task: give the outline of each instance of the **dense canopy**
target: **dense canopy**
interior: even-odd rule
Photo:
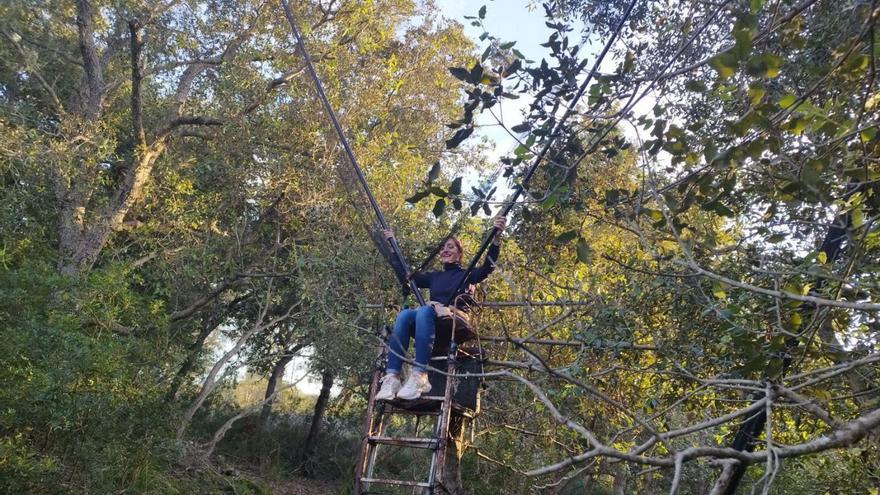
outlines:
[[[443,2],[404,0],[310,0],[290,5],[308,51],[364,175],[414,270],[449,231],[459,232],[469,256],[476,253],[494,214],[511,211],[499,266],[478,297],[524,305],[487,304],[474,315],[486,354],[482,410],[455,475],[444,484],[453,493],[875,493],[878,488],[880,251],[880,161],[877,2],[866,0],[553,0],[536,5],[535,24],[521,29],[542,32],[546,42],[531,49],[492,30],[514,6],[490,1],[462,20],[444,17]],[[285,493],[303,477],[334,480],[348,494],[380,338],[377,328],[394,318],[390,306],[414,302],[395,276],[376,223],[307,72],[280,3],[244,0],[196,1],[11,0],[0,6],[0,464],[0,491],[14,493]],[[385,455],[391,473],[419,478],[419,464],[399,450]],[[500,130],[514,143],[509,150],[494,142]]]

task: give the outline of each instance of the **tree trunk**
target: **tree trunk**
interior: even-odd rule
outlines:
[[[466,493],[462,485],[460,468],[461,458],[465,449],[464,440],[465,426],[466,420],[461,416],[453,414],[450,419],[449,430],[449,434],[444,463],[445,468],[442,476],[441,482],[445,492],[451,495],[462,495]]]
[[[627,465],[620,463],[616,468],[613,475],[614,479],[613,483],[612,490],[613,495],[625,495],[626,491],[627,473]]]
[[[591,495],[596,473],[595,474],[595,469],[588,470],[583,479],[584,480],[583,489],[583,495]]]
[[[321,425],[329,400],[330,393],[334,378],[332,372],[326,371],[322,375],[322,387],[316,403],[308,435],[305,441],[303,452],[304,452],[304,460],[309,460],[314,454]]]
[[[180,388],[186,378],[192,371],[203,349],[205,342],[212,332],[223,322],[226,317],[233,309],[251,296],[249,292],[236,298],[232,301],[222,308],[215,307],[213,312],[204,319],[202,328],[195,340],[188,350],[187,355],[178,371],[173,379],[165,398],[166,402],[170,402],[177,399]]]
[[[268,421],[274,401],[274,395],[279,383],[283,377],[284,372],[287,366],[293,358],[296,352],[303,348],[306,344],[299,344],[291,348],[285,350],[283,354],[275,364],[269,376],[267,385],[264,397],[266,401],[263,405],[260,416],[260,427],[263,432],[267,431],[268,427]],[[292,330],[284,343],[285,348],[293,334]]]
[[[204,344],[208,337],[219,325],[223,320],[216,315],[210,317],[204,322],[201,330],[190,348],[184,361],[173,379],[165,398],[167,403],[177,399],[179,391],[185,379],[193,369],[203,348]]]

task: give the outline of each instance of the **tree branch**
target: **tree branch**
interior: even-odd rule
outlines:
[[[140,55],[143,44],[140,29],[140,22],[136,19],[129,21],[129,27],[131,39],[131,81],[132,85],[131,100],[133,134],[137,147],[142,148],[146,146],[146,139],[143,125],[142,110],[141,89],[142,75],[140,61]]]
[[[100,61],[94,39],[93,11],[91,2],[87,0],[76,0],[76,20],[78,36],[78,43],[82,58],[85,73],[84,78],[85,105],[84,114],[91,121],[97,120],[100,114],[103,98],[104,84]]]
[[[15,48],[21,57],[22,63],[30,74],[35,77],[40,86],[49,98],[49,103],[59,115],[64,113],[64,107],[53,88],[43,77],[41,73],[29,66],[27,53],[16,38],[17,33],[10,33],[0,27],[0,32]]]

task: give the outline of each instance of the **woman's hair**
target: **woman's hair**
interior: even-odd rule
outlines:
[[[459,263],[463,257],[464,253],[463,247],[460,241],[457,236],[453,235],[447,238],[444,242],[448,241],[452,241],[456,247],[459,253]]]

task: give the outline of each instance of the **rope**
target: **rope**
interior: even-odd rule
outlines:
[[[367,197],[378,222],[383,230],[388,230],[389,226],[375,198],[357,161],[333,109],[327,98],[320,80],[315,70],[302,37],[298,29],[293,15],[286,0],[280,0],[286,19],[294,35],[297,46],[302,54],[305,61],[307,70],[313,81],[316,90],[325,110],[331,121],[338,138],[363,190]],[[392,237],[389,241],[393,255],[404,270],[409,266],[404,257],[396,240]],[[420,305],[424,305],[425,301],[413,280],[408,279],[409,286]],[[396,272],[394,265],[389,263]]]

